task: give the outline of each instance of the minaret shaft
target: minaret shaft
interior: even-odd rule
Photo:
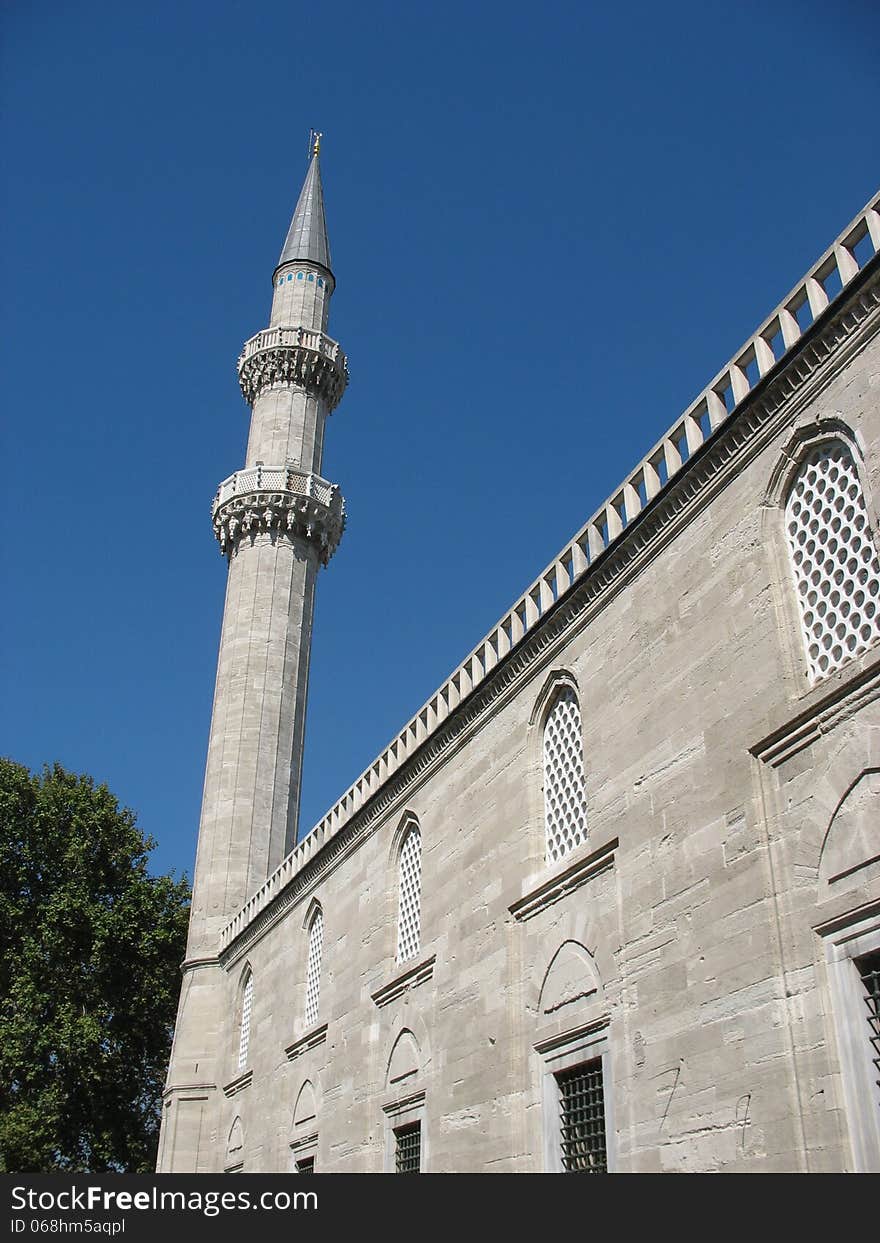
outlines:
[[[333,278],[320,266],[304,261],[296,263],[286,263],[277,269],[274,278],[272,310],[270,317],[270,327],[297,325],[323,332],[327,330],[330,298],[333,290]]]
[[[244,552],[237,553],[230,563],[209,743],[195,879],[188,957],[201,953],[205,946],[216,942],[220,929],[296,843],[315,587],[320,558],[313,547],[301,539],[277,539],[269,532],[258,534]]]
[[[321,474],[324,428],[328,412],[326,400],[300,386],[288,384],[273,384],[261,390],[254,400],[246,462],[248,466],[293,463],[310,472]],[[302,261],[281,265],[275,272],[270,328],[302,328],[311,333],[326,333],[332,284],[332,276],[317,264]]]
[[[260,394],[254,404],[246,458],[246,466],[255,466],[259,463],[275,466],[293,462],[306,471],[321,474],[326,407],[319,397],[288,385],[271,387]]]

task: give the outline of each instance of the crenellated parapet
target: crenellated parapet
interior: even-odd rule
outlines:
[[[228,557],[234,555],[244,538],[266,532],[304,539],[314,544],[318,550],[321,562],[326,565],[338,546],[345,526],[345,504],[339,488],[319,476],[290,466],[270,467],[258,466],[236,472],[220,484],[212,504],[213,527],[222,553]]]
[[[246,342],[238,362],[239,383],[246,401],[252,406],[262,388],[277,383],[295,384],[321,397],[326,404],[328,413],[337,406],[348,383],[348,366],[346,357],[339,344],[322,332],[298,326],[279,326],[262,330]]]

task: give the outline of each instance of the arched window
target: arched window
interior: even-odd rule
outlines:
[[[812,448],[803,460],[790,485],[785,508],[785,521],[811,682],[817,682],[878,641],[880,634],[878,611],[880,588],[880,562],[871,532],[865,500],[852,452],[842,440],[834,439]]]
[[[243,989],[242,996],[238,1061],[238,1071],[244,1070],[248,1060],[250,1030],[254,985],[253,974],[248,970]]]
[[[545,720],[543,734],[543,756],[546,856],[548,862],[555,863],[587,840],[587,826],[581,717],[576,693],[572,687],[566,685],[556,694]]]
[[[323,913],[320,907],[317,907],[309,930],[305,1021],[308,1027],[318,1020],[319,1006],[323,941]]]
[[[399,905],[397,963],[403,962],[417,956],[420,946],[421,837],[418,826],[414,824],[407,830],[401,846],[399,860]]]

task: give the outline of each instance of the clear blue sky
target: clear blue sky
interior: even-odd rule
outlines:
[[[308,829],[421,705],[863,205],[880,181],[877,5],[823,0],[642,3],[349,3],[99,3],[5,4],[2,58],[6,218],[3,242],[4,443],[1,752],[34,768],[52,759],[105,780],[159,842],[154,867],[192,871],[226,572],[209,527],[215,484],[242,464],[249,416],[234,376],[240,344],[269,321],[270,280],[303,176],[309,126],[324,130],[323,174],[337,286],[329,329],[350,354],[352,385],[328,427],[323,474],[344,487],[349,528],[318,589],[301,828]]]

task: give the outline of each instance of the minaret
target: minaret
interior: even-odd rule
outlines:
[[[346,359],[338,344],[326,335],[330,299],[335,286],[326,228],[319,162],[319,135],[315,135],[308,171],[274,275],[270,325],[245,343],[238,365],[240,386],[252,411],[245,466],[220,484],[212,505],[213,529],[229,567],[203,796],[187,954],[166,1095],[160,1169],[207,1169],[202,1148],[203,1120],[194,1113],[197,1099],[207,1105],[224,1073],[222,984],[217,961],[219,932],[296,844],[315,585],[319,569],[334,553],[344,529],[344,503],[337,486],[320,477],[325,423],[344,392],[348,376]]]
[[[252,410],[245,466],[220,484],[213,502],[213,528],[229,566],[196,864],[189,953],[213,943],[218,931],[284,858],[296,841],[315,585],[319,568],[334,552],[344,527],[344,504],[338,488],[320,477],[325,423],[347,384],[347,364],[339,345],[325,334],[334,279],[331,269],[316,138],[309,168],[274,276],[270,325],[246,342],[237,366],[241,389]]]

